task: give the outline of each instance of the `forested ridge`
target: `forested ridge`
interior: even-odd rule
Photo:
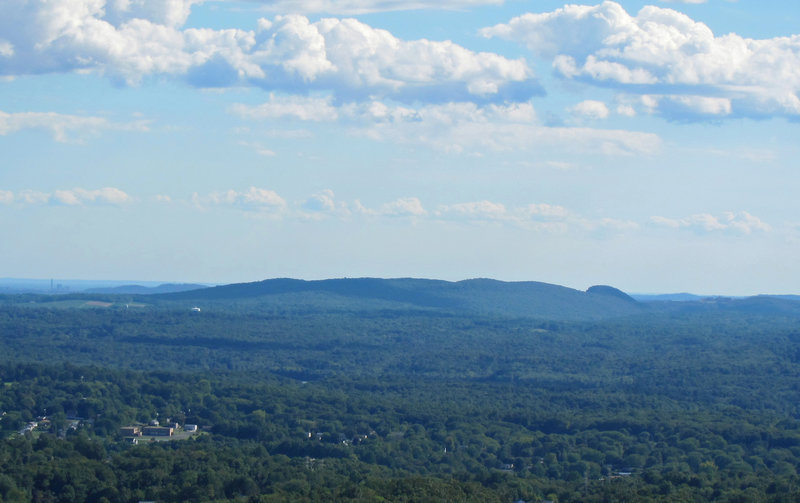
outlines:
[[[800,381],[800,318],[790,305],[768,301],[683,303],[605,319],[554,319],[381,302],[301,304],[221,299],[194,312],[188,299],[143,300],[139,298],[108,295],[89,297],[6,296],[0,303],[0,411],[0,501],[518,501],[797,501],[800,497]],[[129,444],[118,429],[156,419],[201,426],[188,440]]]

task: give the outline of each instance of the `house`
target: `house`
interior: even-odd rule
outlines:
[[[174,428],[170,427],[150,426],[143,429],[143,434],[147,436],[172,436],[174,432]]]
[[[125,427],[120,427],[120,435],[127,437],[132,437],[141,436],[141,430],[139,426],[129,426]]]
[[[194,424],[185,424],[184,426],[184,430],[188,432],[197,432],[198,430],[198,425]]]

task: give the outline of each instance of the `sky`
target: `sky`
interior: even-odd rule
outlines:
[[[5,0],[0,3],[0,277],[231,283],[275,278],[416,277],[455,280],[483,277],[512,281],[543,281],[581,289],[603,283],[634,293],[686,292],[733,295],[800,293],[800,165],[800,3],[746,0],[612,1],[569,4],[553,1],[487,0]]]

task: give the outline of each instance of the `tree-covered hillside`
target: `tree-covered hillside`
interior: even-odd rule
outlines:
[[[533,317],[564,320],[599,319],[629,315],[641,312],[642,307],[625,295],[609,295],[610,287],[595,287],[586,292],[540,282],[505,282],[487,279],[477,279],[454,282],[405,278],[401,279],[356,278],[307,281],[288,279],[275,279],[252,283],[236,284],[163,295],[147,299],[151,302],[176,301],[245,303],[264,308],[271,306],[294,309],[306,309],[310,306],[326,309],[331,308],[357,310],[384,308],[403,309],[411,308],[464,313]]]

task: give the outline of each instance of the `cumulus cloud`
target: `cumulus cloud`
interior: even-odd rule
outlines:
[[[606,119],[609,115],[609,109],[602,101],[586,100],[577,104],[569,109],[570,113],[579,118],[596,119]]]
[[[62,114],[47,112],[30,112],[8,113],[0,111],[0,136],[8,135],[25,129],[42,129],[50,132],[56,141],[65,142],[88,135],[93,135],[105,130],[142,131],[148,131],[148,122],[142,120],[129,123],[115,123],[101,117],[82,116]]]
[[[627,117],[635,117],[637,114],[636,110],[633,106],[626,104],[619,104],[616,109],[616,114]]]
[[[338,201],[336,199],[335,193],[329,189],[325,189],[311,196],[302,203],[300,209],[300,216],[308,219],[317,220],[334,216],[347,217],[351,215],[351,211],[347,203]]]
[[[485,5],[501,5],[504,0],[440,0],[436,1],[416,0],[412,1],[398,0],[250,0],[251,2],[261,4],[265,9],[276,12],[342,14],[347,15],[391,11],[430,9],[461,9]]]
[[[658,95],[662,97],[650,111],[666,113],[675,119],[688,109],[697,118],[772,115],[800,117],[800,35],[759,40],[745,38],[733,33],[717,37],[708,26],[674,10],[647,5],[632,17],[617,2],[605,1],[597,6],[569,5],[548,13],[521,15],[508,22],[481,30],[484,36],[518,41],[542,58],[552,59],[555,71],[565,78],[578,80],[605,87],[613,87],[629,93]]]
[[[319,212],[331,212],[335,210],[336,206],[334,192],[329,189],[323,191],[313,195],[303,203],[303,208],[310,211]]]
[[[150,76],[167,76],[181,79],[200,87],[259,86],[266,89],[293,92],[331,91],[337,98],[361,100],[371,96],[387,96],[399,100],[433,102],[467,97],[492,102],[526,99],[541,91],[524,59],[511,60],[493,53],[473,52],[449,41],[401,40],[385,30],[377,29],[354,19],[325,18],[314,22],[301,15],[279,15],[271,19],[260,19],[255,30],[192,28],[182,29],[194,0],[11,0],[0,4],[0,75],[11,75],[79,71],[94,71],[133,85]]]
[[[708,213],[696,214],[689,217],[678,219],[657,216],[651,217],[650,223],[657,226],[679,229],[686,229],[701,233],[719,232],[724,231],[742,234],[750,234],[756,232],[767,232],[771,230],[771,226],[747,212],[726,212],[719,217]]]
[[[44,205],[48,204],[55,205],[80,206],[87,205],[123,205],[133,201],[132,197],[120,189],[113,187],[105,187],[100,189],[90,190],[81,188],[67,189],[59,189],[52,192],[45,192],[33,190],[24,190],[15,194],[10,191],[0,190],[0,204],[9,204],[16,203],[26,205]]]

